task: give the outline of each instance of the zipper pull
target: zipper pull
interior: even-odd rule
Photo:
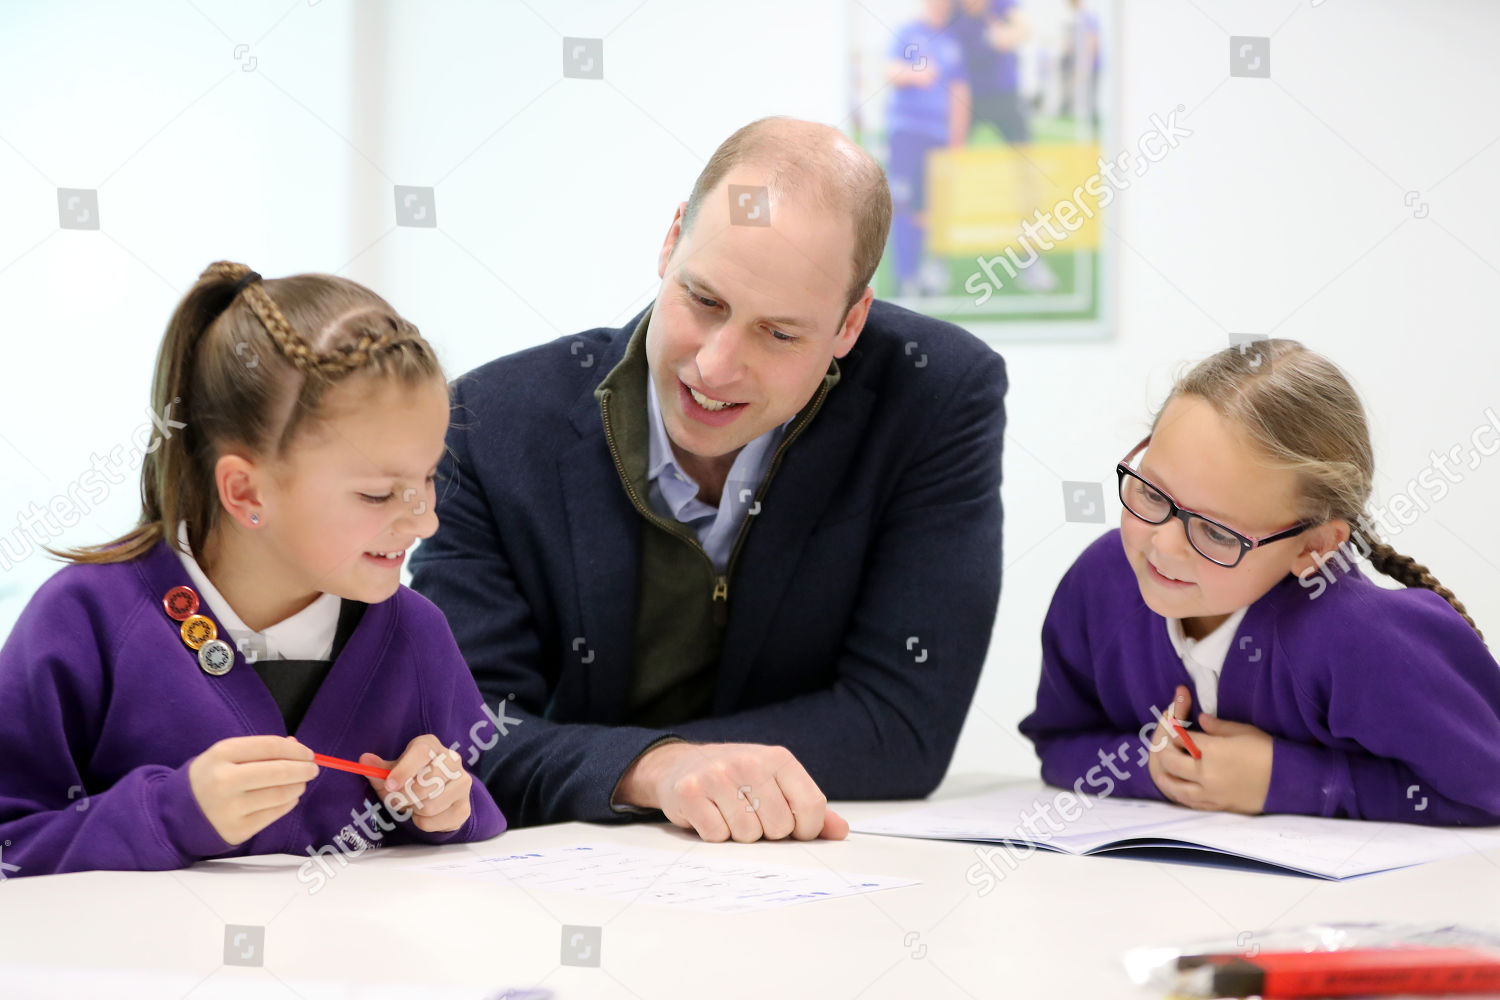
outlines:
[[[713,620],[716,626],[724,626],[727,621],[727,609],[728,587],[727,575],[720,575],[716,579],[712,597],[713,603]]]

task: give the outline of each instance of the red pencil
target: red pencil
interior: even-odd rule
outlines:
[[[1190,738],[1173,711],[1169,711],[1166,716],[1176,734],[1181,740],[1193,759],[1201,761],[1202,755],[1201,751]]]
[[[318,765],[352,773],[383,779],[388,777],[391,773],[389,769],[371,766],[326,755],[314,753],[314,762]]]

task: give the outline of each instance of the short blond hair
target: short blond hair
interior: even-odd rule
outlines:
[[[858,301],[869,284],[882,257],[891,222],[892,202],[886,176],[878,161],[832,126],[783,117],[765,117],[739,128],[717,148],[697,178],[683,213],[682,232],[687,233],[704,198],[718,187],[734,167],[749,163],[765,168],[768,189],[806,193],[825,209],[852,215],[855,235],[852,281],[847,294],[846,311]]]

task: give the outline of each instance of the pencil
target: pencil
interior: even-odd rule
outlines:
[[[1174,711],[1168,711],[1166,717],[1176,734],[1181,740],[1193,759],[1201,761],[1202,755],[1201,751],[1191,739],[1176,716]]]
[[[391,773],[389,769],[371,766],[326,755],[314,753],[314,762],[320,766],[381,779],[387,778]]]

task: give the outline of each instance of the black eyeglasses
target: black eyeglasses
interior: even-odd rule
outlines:
[[[1120,501],[1130,513],[1149,524],[1160,525],[1174,517],[1182,521],[1189,542],[1198,553],[1216,564],[1228,568],[1238,565],[1246,553],[1257,547],[1298,535],[1317,522],[1301,522],[1287,529],[1263,536],[1247,536],[1197,512],[1181,508],[1170,495],[1132,469],[1128,463],[1151,442],[1148,435],[1117,466]]]

